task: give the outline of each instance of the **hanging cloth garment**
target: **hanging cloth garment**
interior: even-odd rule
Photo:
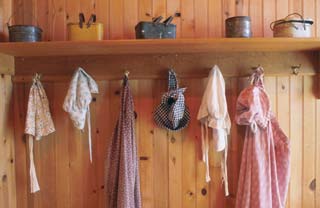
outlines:
[[[121,95],[121,106],[119,118],[116,125],[107,154],[106,163],[106,185],[105,183],[107,198],[107,207],[118,208],[140,208],[141,205],[139,170],[139,166],[138,162],[134,128],[135,124],[134,115],[134,106],[133,99],[129,85],[128,78],[126,75],[123,81],[123,87]]]
[[[30,163],[30,168],[29,172],[30,176],[30,183],[31,193],[34,193],[40,190],[39,184],[37,179],[34,161],[33,148],[33,139],[40,140],[42,136],[46,136],[55,131],[55,128],[51,116],[49,108],[49,103],[44,89],[40,81],[40,77],[37,73],[33,80],[33,83],[30,89],[27,111],[25,127],[25,134],[28,134],[29,153]]]
[[[290,147],[289,140],[280,127],[275,117],[271,111],[270,101],[263,84],[263,70],[260,66],[252,76],[252,84],[241,92],[237,100],[236,119],[237,124],[247,126],[243,148],[242,158],[239,179],[236,201],[236,208],[242,208],[246,207],[251,208],[284,208],[287,194],[290,171]]]
[[[210,181],[209,166],[209,136],[208,127],[212,128],[212,132],[215,150],[216,151],[224,151],[222,155],[221,164],[222,178],[224,183],[225,191],[225,195],[228,196],[229,194],[228,187],[227,164],[228,142],[228,135],[230,131],[231,124],[228,112],[226,99],[225,92],[225,82],[219,68],[215,65],[212,69],[209,74],[208,81],[202,100],[198,113],[197,118],[201,123],[202,154],[202,159],[206,165],[206,181],[209,182]]]
[[[177,131],[181,130],[187,126],[190,120],[190,113],[188,108],[185,104],[185,98],[183,94],[187,88],[179,88],[177,79],[176,74],[172,69],[168,72],[168,91],[162,97],[161,102],[155,110],[154,117],[154,121],[159,127],[167,129],[171,131]]]
[[[89,106],[92,100],[92,96],[91,93],[98,93],[98,85],[83,69],[79,67],[75,72],[73,76],[66,96],[64,101],[63,108],[66,112],[68,112],[73,123],[76,128],[83,130],[85,126],[86,117],[87,117],[88,133],[89,152],[90,160],[92,164],[92,154],[91,133],[90,110]]]

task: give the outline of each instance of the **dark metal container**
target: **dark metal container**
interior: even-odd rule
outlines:
[[[176,25],[172,24],[161,23],[149,22],[140,22],[136,25],[135,29],[136,33],[136,38],[139,39],[175,39],[176,37]]]
[[[235,16],[225,20],[226,37],[241,38],[249,38],[252,36],[251,27],[251,18],[248,16]]]
[[[9,26],[8,24],[9,36],[9,41],[12,42],[34,42],[41,41],[42,39],[42,29],[36,26],[28,25],[15,25]]]

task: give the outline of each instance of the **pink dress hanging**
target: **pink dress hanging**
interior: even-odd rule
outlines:
[[[280,127],[275,117],[271,111],[270,101],[263,84],[263,68],[258,68],[252,77],[252,84],[241,92],[238,98],[237,103],[236,122],[240,125],[246,125],[246,132],[243,149],[236,202],[236,208],[284,208],[288,189],[290,170],[290,149],[289,140]]]

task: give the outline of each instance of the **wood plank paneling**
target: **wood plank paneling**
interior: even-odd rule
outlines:
[[[179,0],[167,0],[167,16],[173,16],[177,13],[181,13],[181,1]],[[181,37],[181,17],[174,17],[174,21],[173,19],[172,24],[176,24],[177,25],[176,30],[176,37],[179,38]],[[204,14],[203,17],[206,17]],[[203,22],[199,23],[202,24],[202,23]]]
[[[13,119],[12,115],[13,111],[12,104],[13,103],[12,90],[11,75],[2,75],[0,78],[0,93],[1,97],[0,102],[0,159],[1,157],[0,164],[0,207],[9,207],[16,208],[16,188],[15,165],[16,162],[14,145],[15,144],[13,128]]]
[[[311,184],[315,177],[315,165],[310,165],[310,162],[313,163],[312,161],[316,161],[315,155],[316,133],[316,100],[314,94],[316,92],[314,89],[314,83],[316,83],[315,77],[304,77],[303,82],[303,139],[303,162],[302,160],[303,165],[302,170],[303,170],[302,175],[303,173],[302,180],[302,193],[303,191],[302,200],[302,207],[315,207],[315,192],[312,188]]]
[[[169,163],[168,139],[169,141],[168,133],[165,129],[155,128],[154,131],[154,149],[153,156],[154,160],[153,165],[154,179],[153,183],[154,185],[154,192],[156,195],[154,198],[154,208],[169,208],[169,169],[168,171],[169,166],[168,161]],[[155,84],[154,93],[155,97],[154,102],[154,106],[158,106],[160,102],[161,96],[166,90],[166,82],[162,81],[156,81]],[[177,199],[180,200],[182,199]]]
[[[153,121],[151,116],[153,112],[153,101],[154,97],[153,92],[153,85],[154,83],[150,80],[146,80],[138,83],[138,95],[134,98],[139,100],[135,101],[137,102],[136,109],[138,115],[139,125],[138,127],[139,131],[139,143],[138,147],[140,160],[140,172],[141,184],[141,191],[142,195],[143,207],[154,207],[154,198],[158,195],[154,191],[154,175],[153,164],[155,161],[153,156],[154,148],[153,144],[155,139],[154,134],[154,128]]]
[[[153,16],[157,16],[162,15],[164,18],[177,12],[181,12],[182,18],[177,17],[174,21],[177,25],[177,37],[224,37],[224,20],[228,17],[236,15],[250,15],[252,20],[252,28],[254,37],[272,37],[272,32],[269,28],[269,24],[276,19],[283,18],[293,12],[298,12],[317,21],[320,19],[318,9],[320,3],[315,0],[291,0],[277,1],[273,0],[269,1],[263,0],[256,1],[242,0],[235,1],[225,0],[206,0],[196,1],[192,0],[184,1],[182,5],[178,0],[171,1],[161,0],[137,0],[131,1],[123,0],[119,1],[99,0],[82,1],[68,0],[43,1],[37,0],[15,0],[13,3],[14,10],[18,12],[15,16],[15,22],[30,22],[37,23],[32,17],[27,17],[27,13],[35,14],[35,17],[44,31],[44,40],[66,40],[66,22],[78,22],[78,15],[80,11],[84,12],[87,18],[94,12],[98,14],[98,21],[105,23],[105,38],[110,39],[135,38],[134,31],[134,27],[139,20],[149,20]],[[313,27],[313,35],[319,36],[319,26],[315,23]],[[5,4],[5,11],[11,8],[11,4]],[[5,14],[4,19],[10,16],[10,14]]]
[[[199,85],[199,81],[195,79],[189,80],[182,80],[180,86],[183,87],[187,86],[186,93],[185,92],[186,99],[186,103],[190,111],[190,115],[191,119],[189,124],[189,128],[185,131],[182,132],[182,193],[182,208],[196,208],[196,173],[197,169],[196,163],[202,161],[197,160],[196,151],[196,141],[197,131],[198,127],[196,119],[198,108],[200,104],[200,96],[196,96],[202,93],[202,89]]]
[[[109,30],[110,35],[110,39],[123,39],[124,35],[124,20],[125,16],[124,15],[120,15],[118,14],[123,14],[124,8],[124,4],[123,0],[111,1],[113,0],[111,0],[109,6],[110,15],[109,16],[110,22],[109,20],[110,28],[109,26],[110,32]]]
[[[291,165],[291,172],[290,195],[290,207],[302,207],[302,188],[297,188],[302,186],[302,163],[303,157],[301,149],[303,146],[303,140],[302,142],[303,134],[303,77],[291,77],[290,80],[290,128],[291,148],[291,152],[294,152],[291,156],[292,160]]]
[[[261,26],[265,25],[263,23],[263,0],[253,0],[255,1],[250,1],[249,11],[249,15],[251,18],[252,36],[255,37],[263,37],[263,27]]]
[[[208,0],[196,0],[194,7],[195,23],[195,38],[204,38],[208,37]]]
[[[221,188],[219,156],[210,151],[212,180],[208,185],[204,180],[205,167],[200,158],[201,153],[199,144],[200,130],[195,118],[201,100],[205,79],[184,79],[181,85],[189,87],[186,96],[192,119],[189,128],[179,133],[169,133],[152,125],[152,112],[155,106],[159,104],[161,95],[166,89],[166,82],[162,80],[157,81],[145,80],[132,82],[132,86],[135,96],[136,109],[138,116],[137,131],[139,146],[141,181],[141,187],[144,207],[207,207],[211,206],[228,207],[233,207],[236,192],[238,172],[241,156],[244,133],[242,127],[232,126],[229,157],[229,180],[231,196],[225,199]],[[118,81],[107,82],[98,82],[102,93],[97,96],[97,101],[92,103],[93,143],[94,163],[90,166],[88,158],[88,152],[87,133],[83,134],[74,128],[66,113],[62,111],[61,106],[68,83],[52,84],[45,84],[46,90],[51,103],[53,116],[56,123],[57,132],[53,135],[35,143],[36,149],[35,153],[37,169],[42,190],[35,195],[29,195],[27,155],[24,142],[16,141],[16,148],[19,152],[16,157],[20,159],[17,174],[19,207],[31,207],[40,208],[44,204],[48,207],[84,207],[91,206],[104,207],[104,156],[113,127],[118,115],[119,95],[120,85]],[[307,161],[315,161],[316,145],[316,109],[313,85],[315,79],[311,76],[297,77],[267,77],[265,82],[273,107],[285,132],[290,133],[292,144],[292,152],[299,152],[292,155],[292,176],[289,201],[290,207],[302,207],[309,206],[314,207],[315,199],[314,193],[310,188],[310,184],[317,173],[316,164]],[[247,83],[247,79],[237,78],[226,78],[227,96],[230,114],[233,121],[235,103],[239,92]],[[29,85],[17,84],[15,99],[27,98]],[[16,126],[16,135],[22,135],[24,123],[24,115],[15,114]],[[20,111],[24,112],[26,106],[20,101]],[[105,124],[105,114],[110,116],[109,122]],[[46,198],[50,193],[51,199]],[[307,128],[311,131],[303,130]]]
[[[222,14],[221,16],[222,8],[222,1],[220,0],[212,0],[208,1],[208,29],[209,37],[224,37],[225,32],[224,29],[223,27],[222,29],[223,22],[224,20]]]

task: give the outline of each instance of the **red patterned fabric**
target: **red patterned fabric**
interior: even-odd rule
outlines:
[[[239,96],[237,103],[237,107],[236,122],[240,125],[246,125],[246,133],[243,150],[236,202],[236,208],[284,208],[287,194],[290,171],[290,149],[289,140],[280,127],[271,110],[269,98],[264,88],[262,80],[263,75],[260,73],[254,77],[252,85],[243,90]]]
[[[120,115],[113,134],[106,162],[106,180],[107,208],[140,208],[141,206],[140,186],[139,175],[139,168],[135,138],[134,125],[134,108],[133,99],[127,78],[125,76],[121,98],[121,106]]]

